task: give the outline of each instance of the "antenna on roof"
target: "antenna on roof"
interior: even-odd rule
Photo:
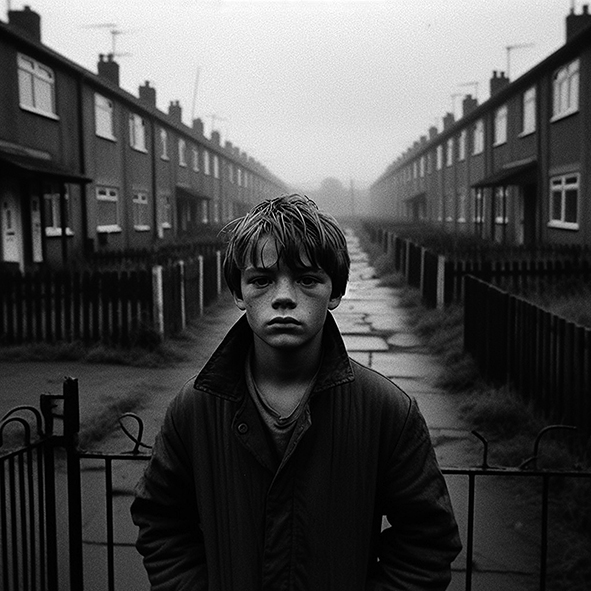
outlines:
[[[478,99],[478,92],[479,82],[477,81],[472,81],[474,82],[469,82],[461,84],[458,86],[464,87],[468,86],[472,86],[474,89],[474,98]]]
[[[195,120],[196,104],[197,98],[198,88],[200,73],[200,67],[197,68],[197,69],[194,87],[193,97],[192,110],[192,114],[191,121]]]
[[[132,30],[122,30],[118,29],[117,24],[113,23],[100,23],[98,24],[83,25],[83,28],[108,28],[111,36],[111,51],[110,53],[114,56],[121,56],[132,55],[128,53],[116,53],[116,40],[117,36],[128,33],[133,32]]]
[[[530,47],[534,47],[534,43],[526,43],[522,44],[518,44],[510,45],[506,46],[507,58],[507,62],[506,75],[510,80],[510,56],[511,52],[515,49]]]

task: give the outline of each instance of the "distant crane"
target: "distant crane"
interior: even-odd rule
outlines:
[[[507,58],[506,77],[510,80],[510,57],[513,50],[522,48],[533,47],[535,43],[526,43],[522,44],[516,44],[505,46]]]
[[[111,54],[115,57],[119,57],[132,55],[128,53],[116,53],[116,40],[118,36],[124,34],[132,32],[132,30],[122,30],[118,29],[117,24],[113,23],[99,23],[101,24],[96,24],[86,25],[82,28],[97,28],[108,28],[111,36]]]

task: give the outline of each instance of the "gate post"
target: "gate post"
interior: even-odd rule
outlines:
[[[70,588],[81,591],[84,589],[83,566],[82,516],[81,481],[80,460],[78,452],[78,440],[80,423],[79,418],[79,400],[78,379],[66,377],[63,386],[63,434],[67,463],[68,518],[69,551]]]

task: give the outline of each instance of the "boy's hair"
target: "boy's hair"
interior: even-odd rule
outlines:
[[[278,257],[290,268],[310,265],[321,268],[327,273],[332,282],[332,298],[344,295],[349,275],[350,260],[344,235],[334,218],[320,211],[315,203],[307,197],[297,194],[289,194],[264,201],[257,205],[243,217],[233,221],[221,231],[229,235],[223,266],[224,276],[231,292],[241,297],[241,273],[249,264],[256,265],[258,250],[256,246],[261,239],[272,238],[276,244]]]

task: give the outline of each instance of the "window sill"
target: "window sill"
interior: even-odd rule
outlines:
[[[551,123],[567,118],[579,112],[578,108],[574,109],[572,109],[559,114],[557,114],[551,117],[550,122]]]
[[[552,220],[547,223],[547,227],[551,228],[567,230],[574,231],[579,231],[579,224],[570,222],[564,222],[557,220]]]
[[[147,154],[148,152],[149,151],[145,148],[138,147],[131,145],[132,150],[142,153]]]
[[[532,135],[535,134],[536,130],[537,129],[533,129],[533,130],[522,131],[522,132],[518,134],[518,138],[524,138]]]
[[[106,140],[114,143],[117,142],[117,138],[114,136],[110,135],[106,135],[95,132],[95,135],[99,138],[104,139]]]
[[[21,109],[40,116],[57,121],[61,120],[58,115],[54,113],[44,111],[28,105],[20,104]]]
[[[61,237],[62,235],[62,230],[61,228],[51,227],[46,227],[45,229],[45,233],[46,237]],[[72,236],[74,235],[73,231],[69,228],[66,228],[65,231],[66,236]]]
[[[150,230],[150,226],[146,225],[134,225],[134,229],[139,232],[146,232]]]
[[[495,147],[499,147],[503,145],[507,144],[507,140],[505,138],[505,140],[493,143],[493,148]]]
[[[122,232],[122,228],[120,226],[116,225],[112,225],[108,226],[97,226],[97,233],[111,234],[112,233],[118,233]]]

